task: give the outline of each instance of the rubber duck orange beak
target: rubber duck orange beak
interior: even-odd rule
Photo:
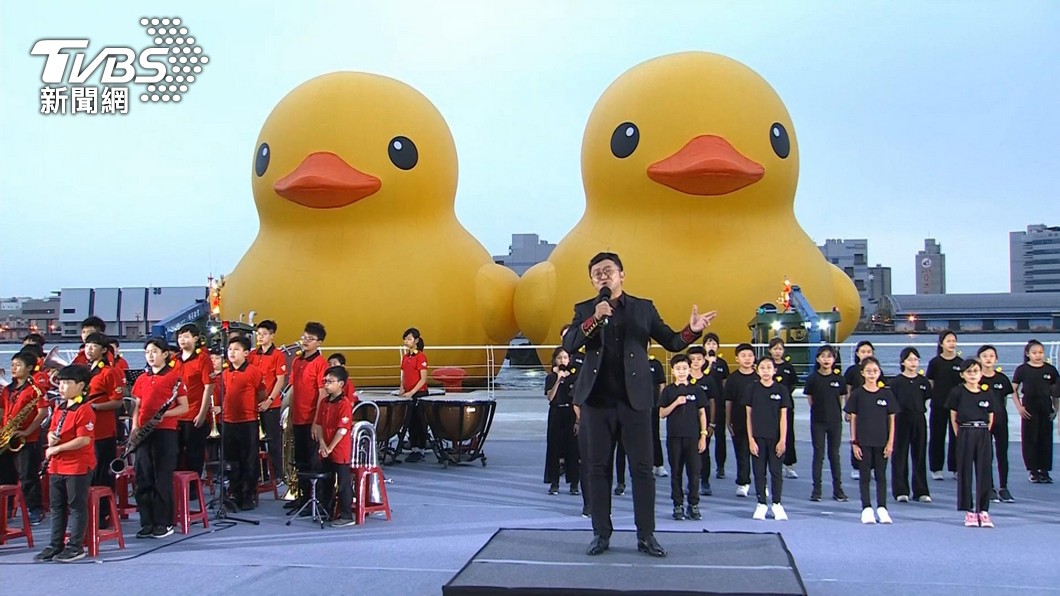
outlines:
[[[684,193],[695,195],[723,195],[753,184],[764,176],[764,167],[744,156],[722,137],[711,135],[702,135],[694,138],[674,154],[650,165],[647,170],[648,177],[654,181]]]
[[[337,208],[349,205],[375,193],[381,188],[381,182],[378,178],[360,171],[349,165],[338,156],[329,152],[314,152],[306,157],[295,170],[275,183],[274,188],[277,194],[293,202],[310,208],[323,209]]]

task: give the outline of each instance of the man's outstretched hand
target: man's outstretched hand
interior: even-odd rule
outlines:
[[[712,311],[702,314],[699,313],[697,305],[693,305],[689,326],[691,330],[696,333],[702,332],[705,328],[709,326],[712,321],[717,315],[717,311]]]

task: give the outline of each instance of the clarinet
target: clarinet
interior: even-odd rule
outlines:
[[[57,423],[54,433],[57,436],[61,435],[62,430],[66,420],[67,416],[70,412],[70,408],[64,408]],[[43,478],[47,471],[50,465],[51,457],[49,456],[44,459],[41,465],[39,473],[39,478]]]

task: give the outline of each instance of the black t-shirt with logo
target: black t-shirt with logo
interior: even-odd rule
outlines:
[[[961,360],[958,356],[947,360],[939,354],[929,361],[926,373],[926,377],[933,382],[932,392],[931,407],[935,408],[944,407],[951,389],[963,383],[960,374],[960,368]]]
[[[904,413],[922,414],[926,413],[926,403],[932,394],[930,384],[925,376],[918,374],[913,377],[908,377],[900,373],[889,381],[888,385],[898,401],[900,411]]]
[[[1031,366],[1028,362],[1016,367],[1013,377],[1012,382],[1016,384],[1022,384],[1022,392],[1025,406],[1032,404],[1047,404],[1051,409],[1050,397],[1055,395],[1054,391],[1057,385],[1058,371],[1052,364],[1044,363],[1038,367]]]
[[[778,382],[774,382],[768,387],[763,386],[760,382],[756,382],[744,391],[744,405],[750,407],[751,415],[752,433],[754,438],[779,439],[779,430],[780,412],[782,408],[791,408],[791,395],[785,386]]]
[[[676,407],[666,418],[667,438],[698,438],[700,434],[699,414],[700,410],[706,408],[709,400],[700,387],[689,384],[680,385],[670,384],[663,388],[660,397],[660,407],[664,408],[675,402],[679,396],[685,396],[686,403]]]
[[[690,377],[689,382],[699,387],[704,393],[708,400],[716,401],[721,401],[721,392],[714,378],[708,375],[695,379]],[[715,422],[710,419],[709,403],[704,406],[708,408],[707,412],[708,422]],[[717,412],[717,405],[715,405],[715,412]]]
[[[979,392],[973,392],[963,385],[953,388],[949,394],[946,403],[947,408],[956,411],[958,425],[972,422],[989,422],[989,415],[997,410],[997,397],[987,385],[981,384]],[[988,389],[981,389],[984,385]]]
[[[746,413],[742,407],[745,403],[744,396],[745,390],[760,379],[758,373],[743,373],[737,370],[730,375],[725,384],[725,399],[730,410],[730,419],[735,432],[746,431]]]
[[[775,374],[776,380],[787,388],[789,393],[793,392],[798,383],[798,377],[794,367],[790,362],[786,356],[784,361],[778,363],[774,361],[776,372]]]
[[[810,415],[811,423],[830,424],[842,421],[841,407],[841,398],[846,392],[846,385],[843,376],[839,374],[838,369],[826,375],[821,374],[819,369],[812,372],[807,379],[803,394],[813,397]]]
[[[730,373],[729,366],[727,362],[723,358],[717,357],[712,364],[708,361],[708,367],[707,374],[714,379],[719,388],[723,386],[725,379],[727,379]]]
[[[572,399],[573,373],[566,377],[560,379],[558,374],[554,372],[550,372],[546,377],[545,386],[545,395],[559,382],[554,398],[549,402],[551,407],[564,407],[572,405]]]
[[[854,389],[846,404],[845,411],[856,416],[856,439],[861,447],[885,447],[889,434],[889,416],[898,412],[899,408],[897,400],[891,390],[885,387],[869,392],[862,386]]]

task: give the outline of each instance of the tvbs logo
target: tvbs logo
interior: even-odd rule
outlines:
[[[154,44],[141,50],[123,46],[107,46],[91,55],[88,51],[89,39],[42,39],[36,42],[30,51],[31,55],[45,57],[41,79],[45,86],[40,90],[41,114],[67,114],[128,113],[129,84],[144,85],[138,99],[142,102],[178,103],[210,60],[179,18],[144,18],[138,21]],[[83,85],[97,74],[101,86]]]

